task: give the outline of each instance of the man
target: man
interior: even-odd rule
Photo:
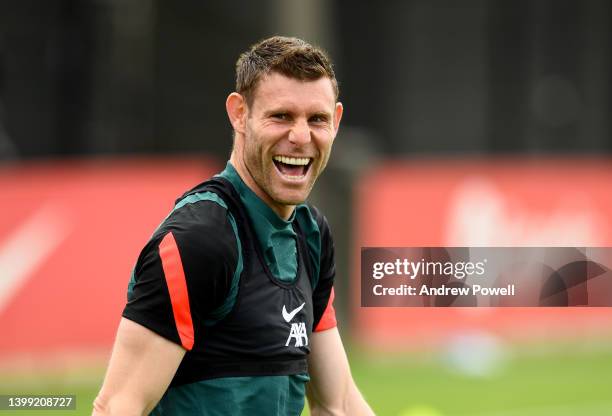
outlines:
[[[296,38],[273,37],[257,43],[239,57],[236,67],[236,91],[227,96],[226,109],[234,131],[234,146],[225,171],[187,192],[153,235],[139,257],[128,288],[128,302],[123,313],[106,377],[94,405],[94,415],[250,415],[300,415],[307,394],[312,415],[366,415],[373,414],[354,384],[338,331],[332,305],[334,270],[333,244],[326,220],[315,208],[304,203],[316,180],[326,166],[343,112],[333,68],[324,52]]]

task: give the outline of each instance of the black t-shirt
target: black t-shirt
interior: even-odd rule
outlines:
[[[128,290],[128,301],[123,312],[123,316],[190,350],[206,332],[205,327],[215,324],[230,312],[234,305],[243,264],[240,239],[236,222],[226,203],[214,192],[203,192],[189,195],[178,201],[174,209],[158,228],[140,254],[132,275]],[[308,242],[311,261],[315,266],[315,288],[313,292],[314,332],[337,326],[333,306],[333,284],[335,273],[334,248],[330,230],[325,218],[315,207],[300,204],[296,209],[294,220],[299,222]],[[186,324],[191,324],[193,333],[185,335],[191,342],[180,339]],[[238,176],[227,175],[233,184]],[[235,187],[245,186],[242,182]]]

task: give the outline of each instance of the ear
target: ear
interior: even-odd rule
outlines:
[[[232,92],[226,99],[226,109],[230,122],[232,125],[234,130],[238,133],[244,134],[245,129],[247,108],[246,107],[246,102],[243,96],[236,92]]]
[[[333,118],[334,118],[333,122],[335,123],[333,125],[334,129],[334,138],[337,133],[339,128],[340,122],[342,118],[343,112],[343,106],[341,102],[337,102],[335,107],[334,114]]]

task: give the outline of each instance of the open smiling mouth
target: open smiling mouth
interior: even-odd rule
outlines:
[[[302,157],[291,157],[278,155],[273,157],[274,164],[279,172],[286,178],[296,180],[304,178],[308,171],[312,163],[312,158]]]

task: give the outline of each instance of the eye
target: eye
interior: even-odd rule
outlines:
[[[309,121],[315,123],[326,123],[328,122],[328,118],[327,115],[323,114],[317,114],[310,117]]]
[[[275,113],[270,116],[274,119],[281,120],[286,121],[284,120],[289,120],[289,115],[286,113]]]

